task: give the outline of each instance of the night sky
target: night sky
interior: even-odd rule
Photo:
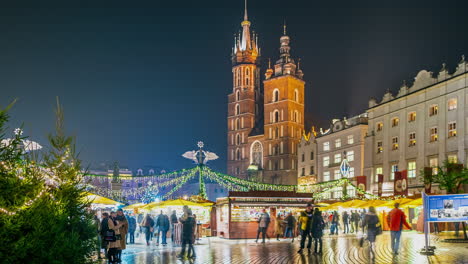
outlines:
[[[171,170],[191,166],[191,162],[181,157],[182,152],[196,148],[197,140],[204,140],[207,149],[218,154],[220,159],[211,163],[213,168],[224,171],[226,156],[226,127],[227,95],[232,89],[230,54],[233,43],[233,34],[238,32],[243,15],[243,0],[227,1],[62,1],[58,2],[36,1],[29,5],[22,1],[12,1],[16,6],[7,5],[5,0],[0,5],[0,106],[4,107],[14,99],[19,98],[12,111],[11,129],[24,124],[25,134],[46,146],[46,134],[54,129],[54,97],[59,96],[65,109],[66,126],[70,135],[76,136],[78,149],[85,165],[97,167],[100,163],[118,161],[122,165],[135,169],[149,165],[162,167]],[[270,57],[277,60],[282,26],[285,18],[291,42],[293,57],[300,58],[306,84],[306,109],[309,122],[326,128],[330,119],[364,113],[369,97],[381,98],[387,89],[396,92],[404,79],[411,83],[418,71],[423,69],[438,72],[445,61],[452,73],[462,54],[468,55],[468,22],[466,1],[302,1],[250,0],[248,11],[253,31],[258,32],[264,62]]]

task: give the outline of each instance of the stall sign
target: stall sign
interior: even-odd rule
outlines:
[[[455,222],[468,221],[468,194],[439,195],[429,195],[423,194],[423,199],[425,219],[428,222]]]

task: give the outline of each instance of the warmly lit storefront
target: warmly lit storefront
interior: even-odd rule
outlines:
[[[312,194],[308,193],[285,192],[265,191],[252,191],[250,192],[230,192],[230,197],[221,198],[217,198],[216,213],[217,228],[216,233],[218,237],[233,239],[246,238],[256,238],[259,217],[263,208],[270,215],[271,221],[267,232],[269,236],[273,235],[274,223],[278,214],[284,217],[289,213],[296,214],[305,209],[306,205],[313,202]]]

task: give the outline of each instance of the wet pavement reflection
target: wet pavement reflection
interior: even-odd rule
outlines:
[[[298,254],[299,243],[296,239],[293,244],[290,239],[278,241],[271,239],[264,244],[257,243],[253,240],[229,240],[213,237],[200,239],[195,246],[197,259],[178,259],[177,257],[182,247],[169,244],[165,246],[156,246],[154,240],[149,247],[141,240],[141,236],[134,245],[128,245],[122,256],[122,263],[134,264],[155,263],[205,263],[210,264],[225,263],[242,264],[277,263],[372,263],[370,258],[367,243],[363,247],[359,247],[359,238],[354,234],[341,234],[337,236],[324,235],[323,240],[323,255],[317,255],[305,250],[303,254]],[[424,243],[424,235],[412,232],[403,232],[401,241],[400,254],[395,257],[390,251],[390,234],[386,232],[377,238],[375,263],[468,263],[468,243],[445,243],[437,236],[431,236],[431,243],[436,246],[435,256],[425,256],[418,254]]]

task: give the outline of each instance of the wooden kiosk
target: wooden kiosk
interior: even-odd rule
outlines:
[[[272,238],[274,230],[274,223],[278,214],[283,216],[291,212],[294,216],[298,215],[300,211],[305,210],[307,203],[313,203],[312,193],[301,193],[282,191],[251,191],[247,192],[229,192],[229,197],[217,198],[216,209],[216,233],[218,237],[230,239],[251,239],[256,237],[258,226],[258,220],[263,208],[270,216],[271,221],[267,233]]]

